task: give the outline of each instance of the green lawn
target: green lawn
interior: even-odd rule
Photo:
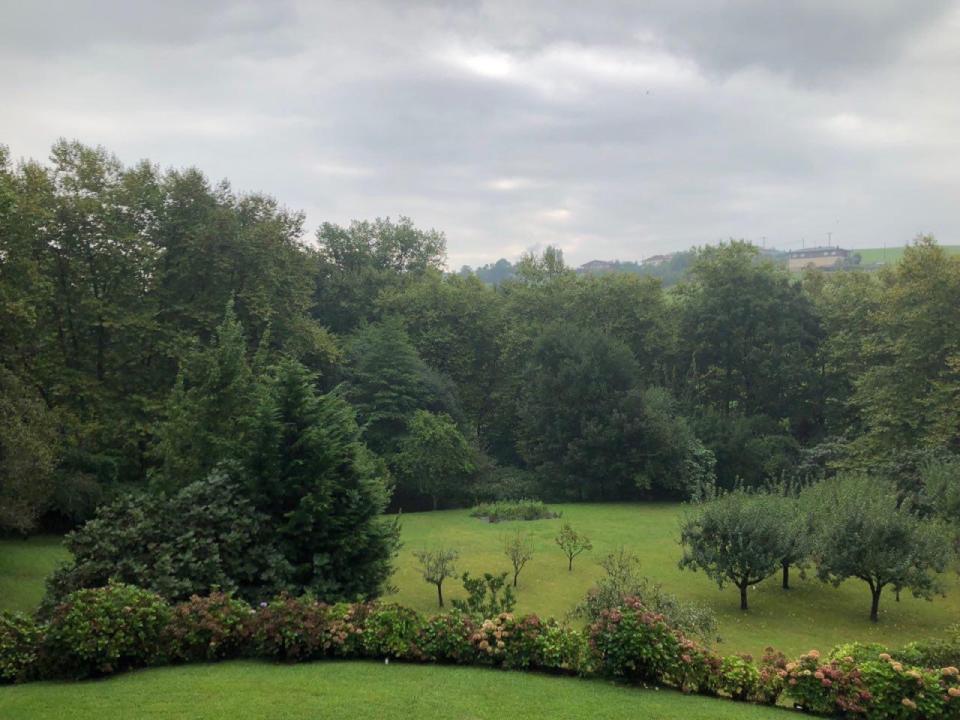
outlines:
[[[937,598],[932,602],[917,599],[905,593],[898,604],[891,593],[883,595],[880,622],[874,626],[869,620],[870,593],[865,584],[855,580],[835,589],[811,578],[802,581],[794,571],[793,590],[783,591],[776,576],[754,588],[749,594],[750,612],[741,613],[737,589],[727,586],[722,592],[704,574],[678,570],[677,563],[681,553],[678,541],[681,506],[665,504],[552,505],[563,513],[562,519],[492,524],[473,518],[464,510],[403,515],[403,543],[393,581],[400,591],[390,599],[426,612],[436,608],[435,590],[419,577],[412,551],[442,544],[457,548],[461,554],[460,570],[509,570],[509,563],[502,551],[501,539],[519,528],[533,536],[537,553],[520,577],[518,611],[563,617],[602,573],[596,562],[605,554],[623,544],[641,556],[641,571],[679,596],[708,604],[718,612],[723,652],[744,651],[758,654],[769,644],[790,654],[799,654],[813,648],[824,650],[841,641],[865,640],[896,644],[936,635],[946,627],[960,621],[960,584],[952,571],[945,579],[949,588],[946,598]],[[552,540],[564,520],[591,537],[595,549],[575,560],[573,573],[566,572],[566,559]],[[456,597],[460,583],[450,581],[450,595]]]
[[[885,248],[869,248],[865,249],[853,248],[853,252],[861,254],[861,264],[884,263],[888,265],[898,262],[903,257],[904,246],[894,246]],[[946,253],[953,255],[960,254],[960,246],[941,246]]]
[[[0,540],[0,610],[11,610],[28,611],[35,608],[43,596],[45,579],[56,567],[59,563],[66,560],[68,555],[62,545],[59,537],[39,537],[28,540]]]
[[[240,661],[221,664],[152,669],[94,682],[72,683],[39,683],[0,688],[0,717],[22,720],[98,720],[190,718],[196,720],[281,718],[285,720],[319,720],[325,718],[439,720],[518,718],[552,720],[596,718],[641,720],[698,719],[774,719],[787,717],[788,711],[685,695],[674,692],[621,687],[599,681],[470,668],[353,662],[329,662],[286,666]]]
[[[722,592],[702,574],[677,569],[680,550],[677,541],[681,506],[665,504],[554,505],[564,514],[561,520],[492,524],[470,517],[466,510],[403,514],[402,546],[392,582],[400,591],[386,598],[429,613],[436,609],[435,589],[420,579],[412,551],[441,545],[457,548],[462,556],[457,569],[475,572],[510,569],[501,547],[502,539],[519,527],[534,538],[536,555],[520,576],[518,611],[563,617],[578,602],[601,572],[597,562],[604,554],[624,544],[642,558],[642,571],[681,597],[709,604],[719,614],[722,652],[744,651],[758,654],[769,644],[794,656],[812,648],[825,650],[839,642],[864,639],[895,645],[936,635],[949,625],[960,622],[960,585],[954,572],[945,577],[949,593],[930,602],[915,599],[906,592],[898,604],[891,593],[883,594],[880,623],[869,623],[869,593],[864,583],[851,581],[836,589],[812,579],[793,578],[794,589],[786,592],[779,588],[779,578],[772,578],[750,591],[751,611],[740,613],[736,588],[726,587]],[[42,595],[42,578],[65,555],[54,539],[42,538],[33,541],[0,541],[0,608],[29,609]],[[595,549],[575,560],[573,573],[566,572],[566,559],[552,541],[563,520],[591,536]],[[447,580],[446,597],[457,597],[460,593],[459,582]]]

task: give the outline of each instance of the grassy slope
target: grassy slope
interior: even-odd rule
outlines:
[[[460,549],[462,571],[509,570],[509,562],[502,553],[501,539],[519,527],[534,536],[537,553],[520,577],[518,610],[562,617],[582,596],[602,571],[596,564],[603,554],[625,544],[642,558],[641,571],[679,596],[711,605],[719,614],[723,650],[758,653],[771,644],[791,655],[815,648],[826,649],[841,641],[868,640],[897,644],[934,635],[960,618],[960,584],[952,572],[945,578],[949,587],[947,597],[929,602],[915,599],[906,592],[898,604],[890,592],[881,601],[881,622],[875,626],[869,622],[869,592],[865,584],[854,580],[835,589],[813,579],[801,580],[794,571],[793,590],[783,591],[776,576],[750,592],[751,609],[747,615],[738,610],[738,590],[728,586],[721,591],[704,574],[678,570],[677,563],[681,553],[678,543],[680,506],[659,504],[557,505],[563,512],[563,519],[491,525],[470,517],[465,510],[404,515],[403,521],[403,543],[393,581],[401,592],[389,598],[424,611],[435,608],[435,590],[419,577],[411,551],[442,544]],[[552,541],[563,520],[591,536],[595,550],[575,560],[573,574],[566,571],[566,559]],[[450,594],[455,596],[460,583],[450,581]]]
[[[412,551],[442,545],[457,548],[462,556],[457,568],[474,572],[510,569],[501,549],[501,539],[519,527],[533,536],[537,553],[520,577],[518,611],[563,617],[601,574],[597,562],[605,553],[625,544],[642,558],[642,571],[682,597],[709,604],[719,613],[723,652],[745,651],[757,654],[768,644],[795,655],[814,647],[824,650],[842,641],[869,640],[895,644],[933,636],[960,618],[960,586],[954,573],[947,575],[948,595],[928,603],[905,594],[898,604],[891,593],[883,594],[880,623],[874,626],[868,621],[869,595],[865,584],[853,580],[836,589],[811,579],[802,580],[794,574],[794,590],[782,592],[778,578],[771,578],[750,592],[751,611],[745,615],[738,610],[737,590],[727,587],[721,591],[701,573],[681,572],[676,566],[681,552],[677,542],[680,506],[660,504],[612,505],[561,505],[563,519],[492,525],[473,518],[464,510],[409,514],[403,516],[403,543],[393,581],[400,592],[387,598],[427,612],[435,611],[435,590],[420,578]],[[33,541],[0,541],[0,608],[29,609],[42,594],[42,578],[64,555],[54,539],[42,538]],[[566,560],[552,540],[564,519],[592,538],[595,550],[576,559],[572,574],[566,571]],[[459,596],[459,581],[447,580],[446,596]]]
[[[860,253],[862,264],[877,263],[893,264],[897,262],[902,258],[904,246],[895,246],[884,248],[869,248],[863,249],[857,248],[853,248],[853,252]],[[940,246],[949,254],[960,254],[960,246]]]
[[[332,718],[418,720],[494,719],[515,717],[550,720],[603,717],[610,719],[753,719],[786,717],[786,711],[668,692],[618,687],[602,682],[469,668],[350,662],[333,662],[286,666],[249,662],[232,663],[149,670],[95,682],[75,683],[37,683],[0,689],[0,717],[22,720],[58,720],[66,715],[75,720],[110,720],[135,717],[139,720],[188,717],[194,720],[276,718],[287,720]]]
[[[67,560],[68,554],[61,545],[59,537],[39,537],[28,540],[0,540],[0,610],[10,610],[29,611],[36,607],[43,595],[45,578],[53,571],[60,562]]]

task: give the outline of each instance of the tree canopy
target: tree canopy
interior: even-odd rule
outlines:
[[[454,275],[446,271],[446,237],[405,217],[321,224],[312,239],[302,214],[265,195],[241,193],[193,168],[164,170],[148,161],[126,166],[104,149],[66,140],[56,143],[47,162],[13,163],[6,149],[0,151],[0,362],[6,403],[0,416],[0,445],[9,461],[0,474],[0,524],[7,531],[68,527],[89,519],[99,503],[144,485],[172,495],[227,461],[248,463],[254,436],[262,445],[273,431],[263,407],[290,412],[293,425],[320,417],[342,424],[353,411],[359,434],[343,429],[358,463],[388,469],[397,490],[392,504],[461,502],[467,496],[599,500],[702,498],[719,489],[818,480],[848,470],[895,482],[902,499],[930,503],[928,463],[959,456],[960,260],[924,236],[907,248],[902,261],[872,273],[853,268],[793,274],[749,243],[733,240],[680,253],[659,272],[627,261],[602,274],[574,271],[558,247]],[[447,418],[444,463],[413,469],[412,460],[428,434],[424,413]],[[292,387],[309,376],[315,398],[280,396],[280,368]],[[304,375],[294,383],[288,361],[302,365]],[[33,481],[26,487],[14,467],[25,468]]]

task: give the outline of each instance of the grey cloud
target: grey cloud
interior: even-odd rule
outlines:
[[[308,213],[309,224],[399,213],[447,231],[452,265],[487,262],[537,244],[559,243],[575,263],[598,257],[634,258],[733,235],[790,245],[831,232],[848,245],[904,242],[919,230],[935,230],[945,242],[957,242],[960,224],[953,208],[960,176],[948,159],[960,149],[954,130],[960,114],[953,100],[960,76],[960,4],[935,1],[907,4],[889,2],[777,3],[707,0],[698,3],[392,2],[320,3],[307,2],[103,3],[6,3],[0,2],[0,60],[17,71],[0,75],[0,92],[8,109],[0,115],[0,139],[18,155],[42,157],[58,135],[106,145],[128,162],[147,156],[164,166],[199,165],[215,179],[227,175],[238,189],[265,191]]]
[[[653,16],[653,23],[676,51],[694,55],[706,68],[728,73],[749,66],[758,66],[788,74],[793,80],[805,83],[838,75],[848,77],[853,72],[885,67],[894,62],[918,31],[941,18],[952,4],[947,0],[917,3],[894,0],[805,0],[801,2],[756,2],[749,0],[704,0],[695,4],[664,2]]]

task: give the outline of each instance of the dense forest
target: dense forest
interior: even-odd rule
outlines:
[[[282,513],[290,533],[304,532],[286,503],[307,462],[337,470],[348,456],[358,493],[350,512],[444,507],[484,500],[526,497],[562,500],[687,499],[720,488],[809,481],[850,469],[893,481],[905,492],[920,491],[932,464],[951,465],[960,447],[960,259],[946,256],[931,237],[918,237],[899,263],[878,273],[809,271],[799,280],[737,240],[698,249],[676,284],[628,272],[595,276],[574,274],[556,248],[525,256],[490,283],[471,272],[447,273],[443,232],[418,228],[407,218],[323,224],[311,235],[302,215],[263,195],[237,193],[225,182],[213,185],[198,169],[163,170],[147,161],[127,168],[104,149],[63,141],[53,147],[49,163],[16,163],[0,148],[0,529],[12,533],[73,526],[90,518],[98,505],[134,489],[172,495],[227,466],[252,479],[250,495],[264,512]],[[293,572],[307,560],[287,554]]]

